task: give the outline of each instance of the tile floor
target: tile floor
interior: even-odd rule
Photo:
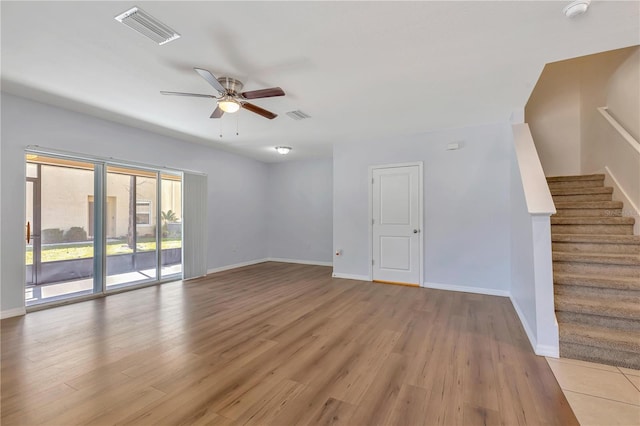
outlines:
[[[582,426],[640,425],[640,370],[635,370],[563,358],[548,358],[546,359],[576,416]]]

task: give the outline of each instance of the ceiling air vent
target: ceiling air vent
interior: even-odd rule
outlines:
[[[298,121],[310,118],[310,115],[307,114],[300,110],[294,110],[296,111],[291,111],[286,113],[286,115],[293,119]]]
[[[180,37],[180,34],[177,33],[172,29],[151,16],[138,7],[133,7],[133,8],[115,17],[115,19],[143,35],[151,39],[160,45],[167,43]]]

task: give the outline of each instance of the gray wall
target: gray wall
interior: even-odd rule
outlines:
[[[366,141],[355,143],[334,143],[334,250],[343,249],[342,255],[334,258],[334,273],[357,278],[367,278],[369,269],[368,203],[368,165],[424,161],[424,246],[425,282],[445,286],[469,287],[498,294],[508,294],[510,282],[510,170],[512,146],[510,124],[501,124],[445,130],[412,136],[400,136],[391,140]],[[446,151],[448,142],[461,142],[464,148],[454,151]]]
[[[270,258],[328,263],[332,262],[332,243],[333,233],[332,228],[333,164],[331,159],[275,163],[269,166],[268,213],[268,242]]]
[[[177,168],[195,170],[208,174],[208,269],[266,258],[268,251],[266,217],[268,170],[267,164],[197,144],[193,144],[10,95],[2,92],[1,139],[1,192],[2,196],[0,229],[1,241],[0,309],[4,312],[24,307],[24,254],[23,250],[25,195],[24,149],[28,144],[85,154]]]

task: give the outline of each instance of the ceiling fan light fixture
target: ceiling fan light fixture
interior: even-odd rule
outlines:
[[[277,146],[279,147],[275,147],[275,149],[279,154],[284,155],[288,154],[292,149],[291,147],[285,146]]]
[[[224,112],[229,113],[233,113],[237,112],[240,108],[240,104],[236,100],[229,96],[227,96],[218,102],[218,105]]]

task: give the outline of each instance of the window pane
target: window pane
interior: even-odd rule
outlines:
[[[156,178],[154,173],[136,169],[108,166],[107,171],[107,245],[106,249],[107,259],[107,289],[111,289],[137,283],[156,280],[157,263],[156,246],[156,221],[154,208],[157,198]]]
[[[27,305],[54,301],[94,293],[93,277],[94,273],[94,246],[90,230],[92,226],[91,202],[94,194],[94,164],[33,155],[26,167],[28,176],[27,189],[27,212],[31,226],[31,239],[27,246],[27,274],[26,301]]]

